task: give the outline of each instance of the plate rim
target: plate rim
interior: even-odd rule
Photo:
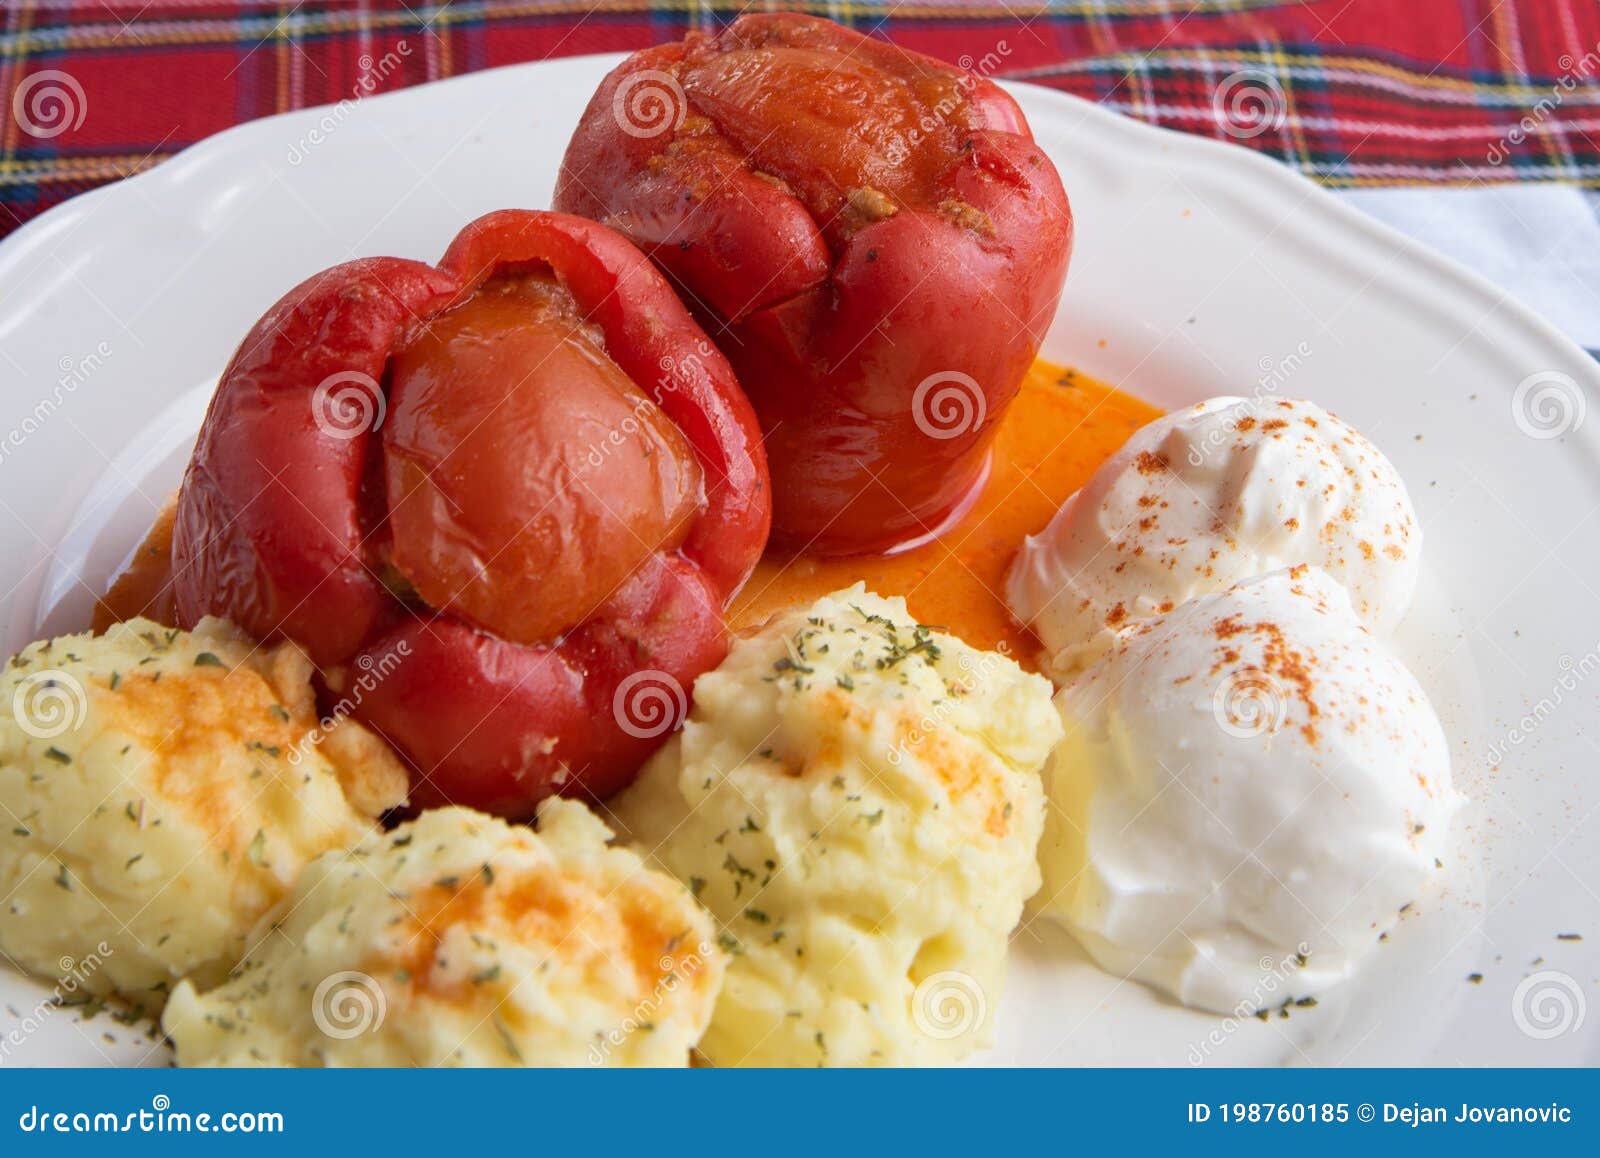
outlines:
[[[1244,210],[1293,204],[1301,214],[1295,229],[1324,231],[1323,244],[1339,245],[1341,239],[1381,248],[1389,260],[1371,282],[1443,318],[1471,324],[1474,314],[1494,316],[1497,334],[1519,339],[1517,348],[1569,373],[1592,393],[1600,391],[1600,363],[1533,310],[1483,276],[1350,206],[1301,172],[1253,150],[1224,141],[1147,124],[1070,94],[1026,82],[1006,85],[1028,107],[1053,106],[1080,128],[1105,135],[1097,149],[1115,148],[1132,164],[1155,170],[1170,168],[1240,191]],[[62,240],[109,201],[136,194],[182,207],[184,201],[203,201],[217,177],[206,168],[226,170],[236,156],[301,130],[347,102],[291,110],[237,125],[194,143],[158,166],[78,196],[32,219],[0,243],[0,278],[24,265],[42,249]],[[625,54],[596,54],[510,64],[361,99],[391,105],[430,103],[445,89],[504,83],[545,70],[609,68]],[[1592,427],[1569,440],[1568,449],[1592,468],[1600,463],[1596,429]],[[1419,285],[1437,293],[1431,302],[1419,300]],[[144,190],[171,190],[147,195]]]
[[[994,79],[1023,102],[1055,103],[1103,131],[1149,142],[1167,154],[1179,153],[1188,168],[1230,170],[1247,185],[1297,199],[1301,206],[1309,205],[1342,228],[1381,245],[1430,280],[1451,284],[1458,292],[1501,315],[1501,322],[1523,328],[1528,336],[1574,364],[1593,389],[1600,392],[1600,363],[1567,335],[1525,303],[1473,269],[1345,203],[1302,171],[1249,147],[1206,136],[1146,123],[1077,95],[1025,80]],[[517,62],[447,77],[398,90],[284,111],[233,125],[193,143],[157,165],[70,198],[22,224],[0,242],[0,279],[46,242],[131,186],[141,191],[160,182],[172,184],[255,135],[272,133],[275,128],[296,120],[315,121],[342,107],[379,102],[385,105],[428,100],[440,90],[559,67],[616,67],[629,53],[597,53]],[[1391,267],[1373,281],[1395,280],[1405,271]],[[1590,445],[1591,455],[1600,455],[1600,447]]]

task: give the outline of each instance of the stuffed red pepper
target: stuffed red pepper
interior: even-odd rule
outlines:
[[[610,74],[590,103],[567,152],[556,191],[555,208],[599,220],[629,235],[672,277],[735,369],[763,425],[774,483],[774,538],[788,548],[833,553],[883,550],[933,534],[961,511],[983,482],[993,433],[1052,320],[1072,249],[1072,216],[1056,170],[1032,137],[1017,103],[990,81],[821,20],[794,14],[742,16],[716,36],[699,35],[636,53]]]
[[[181,624],[223,615],[260,637],[290,637],[312,655],[344,709],[382,732],[412,763],[417,806],[449,801],[520,817],[553,792],[605,795],[624,785],[681,717],[693,678],[722,660],[726,646],[722,609],[760,557],[770,524],[770,492],[757,423],[730,370],[657,270],[623,237],[591,221],[554,213],[500,211],[469,224],[436,267],[390,257],[355,261],[318,274],[290,292],[255,325],[222,377],[180,492],[173,541],[173,589]]]

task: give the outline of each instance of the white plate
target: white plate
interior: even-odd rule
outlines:
[[[1436,699],[1456,747],[1458,781],[1474,796],[1443,891],[1419,902],[1358,978],[1330,999],[1287,1020],[1231,1022],[1183,1010],[1088,967],[1066,937],[1037,927],[1022,931],[993,1060],[1014,1063],[1569,1063],[1600,1058],[1600,989],[1600,777],[1595,777],[1600,648],[1600,418],[1551,438],[1530,436],[1532,403],[1600,398],[1600,372],[1580,350],[1489,285],[1350,211],[1295,175],[1242,149],[1150,129],[1073,99],[1026,85],[1013,89],[1066,181],[1078,216],[1079,248],[1047,353],[1165,405],[1270,386],[1332,407],[1370,434],[1395,460],[1413,489],[1427,537],[1427,597],[1405,633],[1405,652]],[[491,71],[353,104],[268,118],[218,135],[149,173],[81,197],[41,217],[0,246],[0,588],[6,649],[79,622],[176,482],[213,377],[262,308],[307,274],[350,257],[384,254],[435,259],[462,223],[495,207],[547,205],[560,156],[583,103],[615,58],[584,58]],[[105,1017],[81,1026],[71,1015],[33,1016],[47,988],[0,972],[0,1038],[17,1033],[0,1064],[164,1061]],[[1520,741],[1491,775],[1485,753],[1514,730]]]

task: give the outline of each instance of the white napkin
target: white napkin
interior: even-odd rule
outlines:
[[[1339,191],[1344,201],[1469,267],[1535,310],[1587,349],[1600,352],[1600,199],[1575,187],[1548,183],[1528,183],[1464,188],[1405,188]]]

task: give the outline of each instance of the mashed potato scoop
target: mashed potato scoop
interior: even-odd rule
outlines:
[[[404,802],[406,778],[391,753],[356,724],[338,726],[339,741],[326,740],[315,716],[309,660],[292,645],[263,650],[221,620],[206,620],[189,633],[134,619],[95,637],[85,633],[32,644],[0,671],[0,939],[3,956],[33,973],[50,978],[93,953],[101,963],[85,986],[97,994],[117,993],[147,1012],[160,1008],[171,986],[186,975],[217,981],[237,962],[252,924],[286,893],[305,864],[324,851],[353,844],[373,830],[372,813]],[[351,804],[344,785],[349,784],[367,811]]]
[[[347,852],[329,852],[307,868],[290,896],[256,928],[246,958],[226,984],[208,991],[186,981],[173,995],[163,1023],[183,1065],[371,1066],[684,1065],[707,1022],[725,968],[709,919],[680,884],[646,868],[637,854],[608,846],[609,830],[581,803],[552,799],[541,805],[538,833],[462,808],[437,809]]]
[[[636,842],[690,889],[722,924],[730,974],[700,1050],[716,1065],[902,1065],[951,1063],[990,1043],[1010,933],[1040,879],[1034,856],[1045,818],[1039,770],[1062,731],[1047,682],[999,653],[981,652],[909,618],[903,599],[881,599],[858,585],[786,615],[737,645],[722,666],[696,681],[694,710],[684,728],[612,806]]]

